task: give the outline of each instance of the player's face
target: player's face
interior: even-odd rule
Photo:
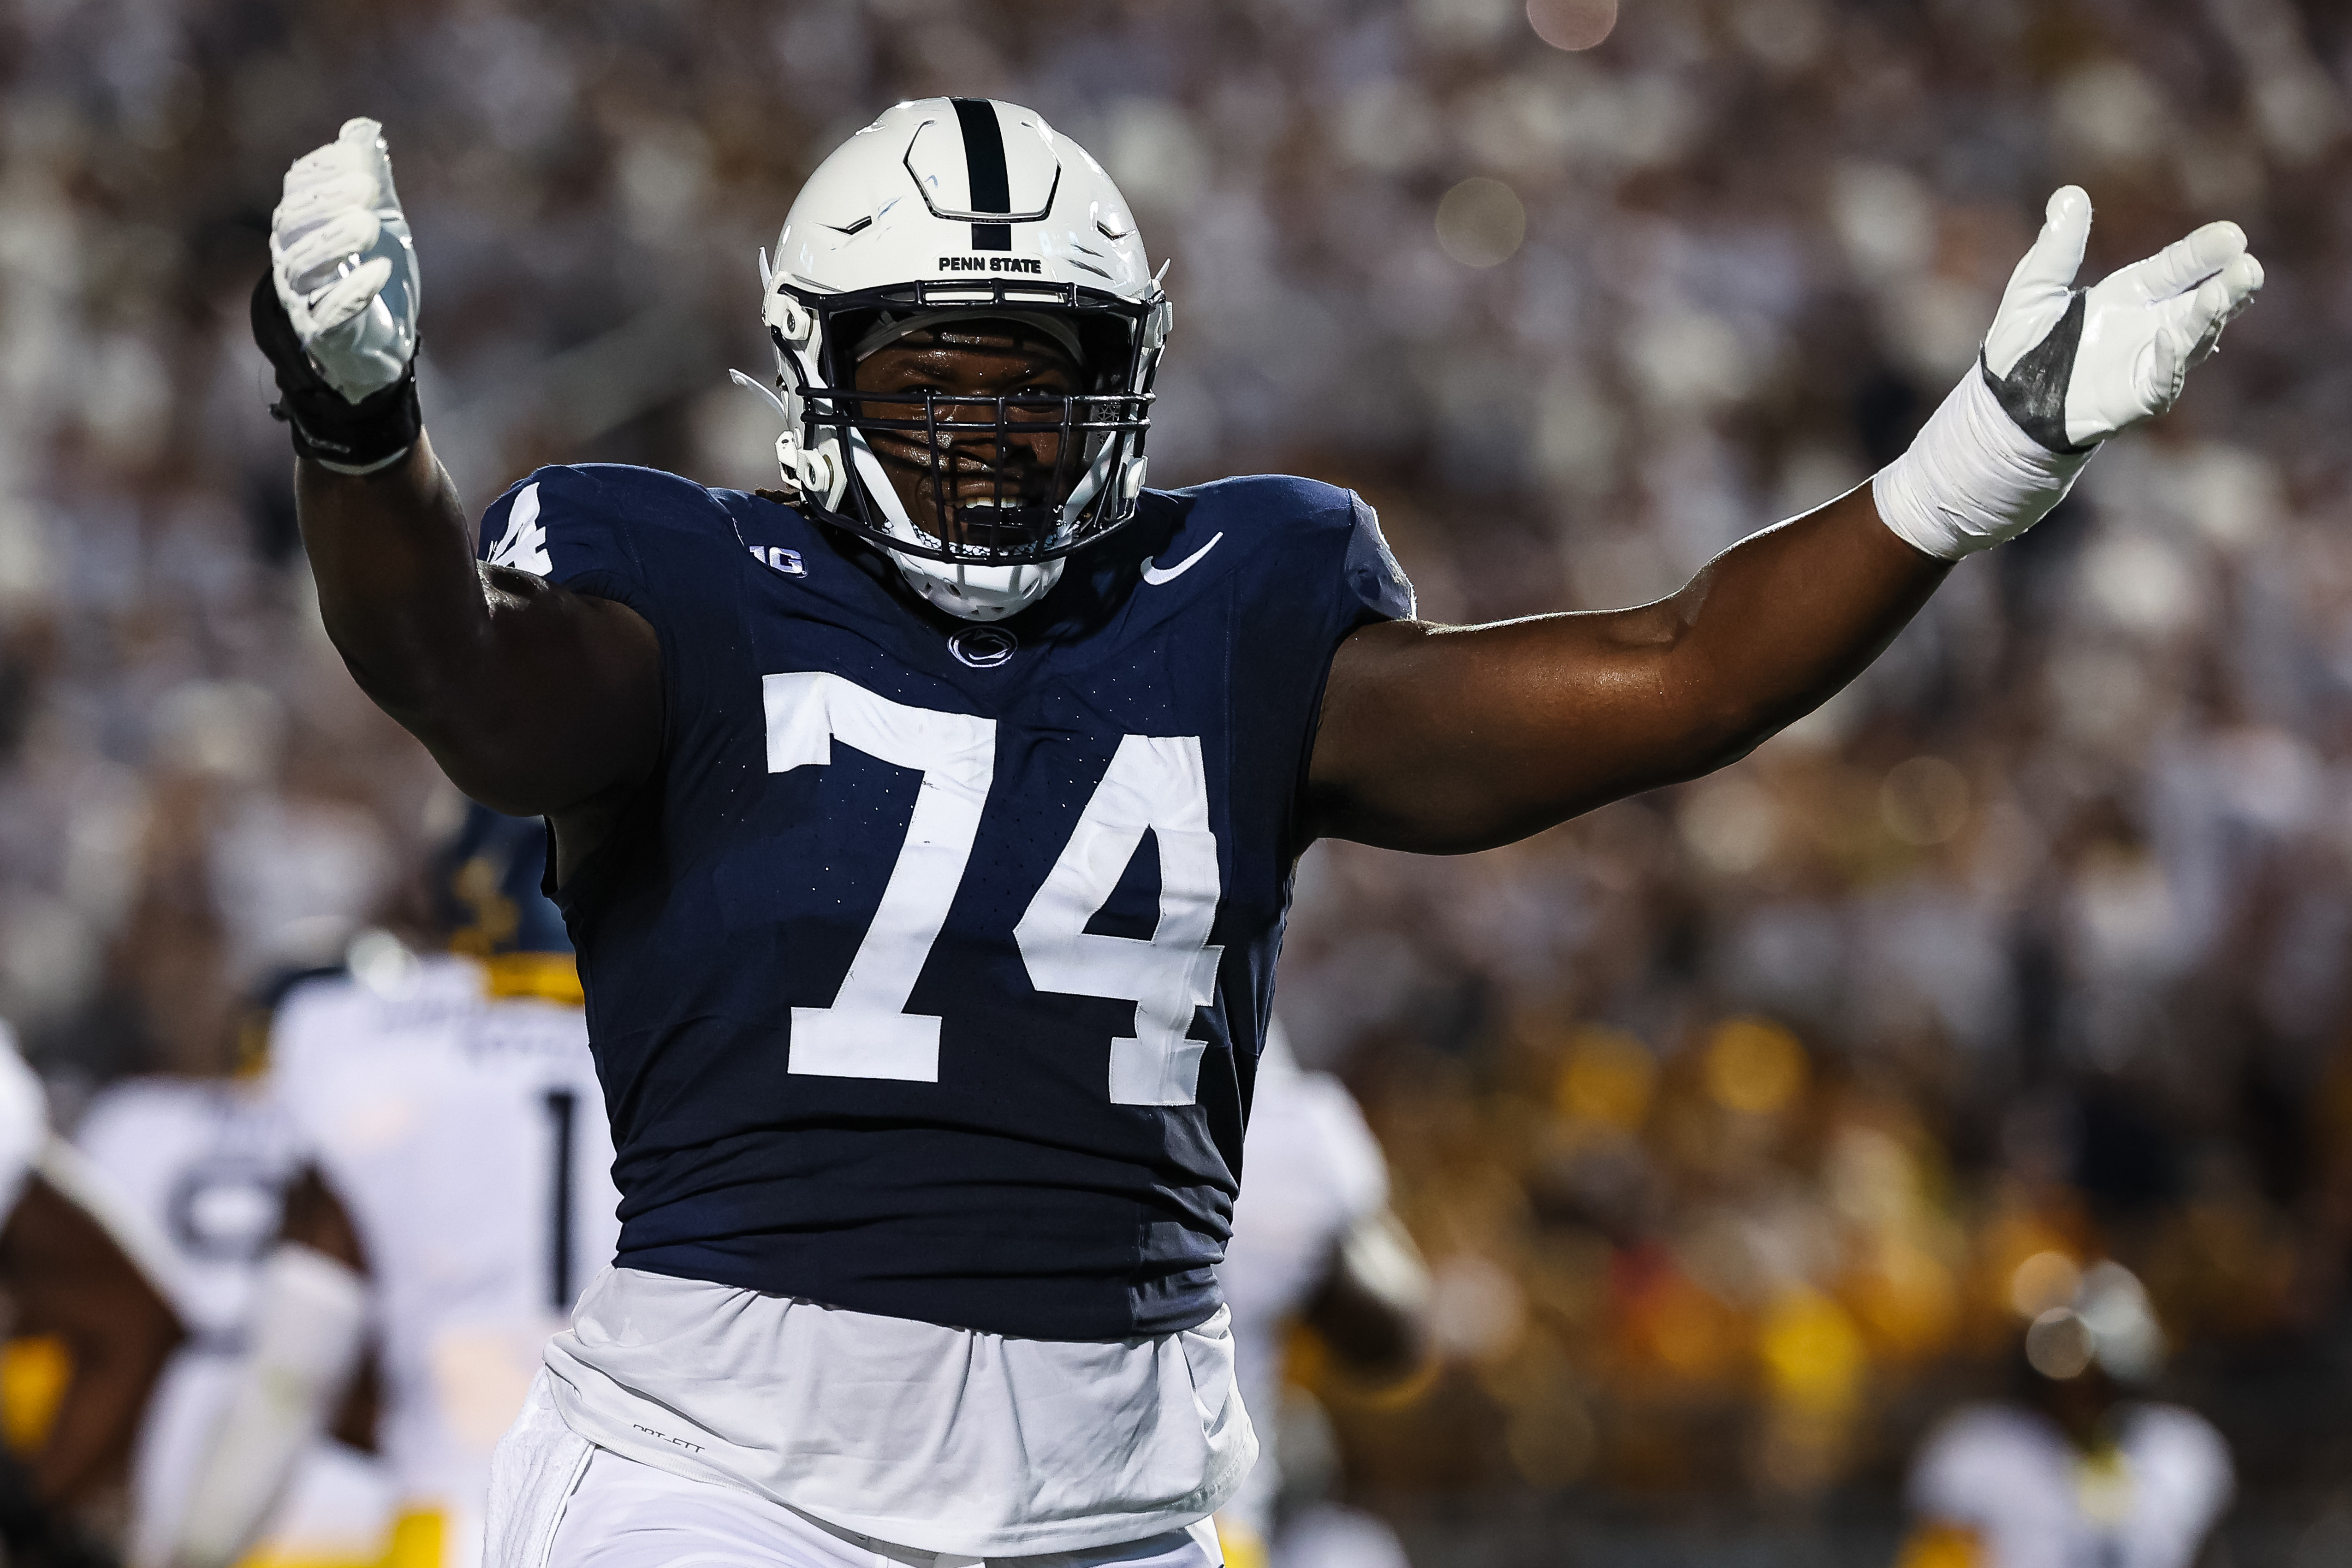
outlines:
[[[944,403],[934,405],[935,438],[922,431],[866,428],[867,438],[908,514],[928,531],[946,527],[948,542],[960,542],[967,528],[956,521],[960,509],[993,506],[1059,508],[1055,474],[1064,455],[1059,404]],[[1024,323],[971,321],[912,333],[873,353],[856,369],[856,390],[863,394],[956,397],[1061,399],[1082,391],[1082,370],[1062,343]],[[866,405],[868,412],[893,419],[923,417],[919,403]]]

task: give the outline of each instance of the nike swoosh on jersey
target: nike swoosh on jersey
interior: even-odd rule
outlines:
[[[1213,549],[1223,537],[1222,531],[1198,550],[1172,567],[1159,568],[1152,558],[1145,558],[1141,563],[1141,574],[1145,583],[1153,585],[1160,585],[1182,574]]]

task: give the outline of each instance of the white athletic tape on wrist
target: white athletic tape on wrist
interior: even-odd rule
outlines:
[[[1894,532],[1927,554],[1952,561],[2021,534],[2058,504],[2091,456],[2090,451],[2064,455],[2048,450],[2024,433],[2001,407],[1979,366],[1971,366],[1960,384],[1930,417],[1908,449],[1875,477],[1872,489],[1880,517]]]
[[[244,1554],[284,1490],[305,1445],[326,1424],[358,1362],[367,1315],[366,1282],[352,1270],[312,1247],[289,1243],[277,1247],[264,1264],[255,1302],[250,1354],[216,1426],[178,1532],[173,1560],[185,1568],[222,1568]]]
[[[336,462],[322,458],[313,457],[311,460],[326,469],[345,476],[362,477],[378,472],[405,458],[415,448],[413,443],[388,456],[364,465],[352,465]]]

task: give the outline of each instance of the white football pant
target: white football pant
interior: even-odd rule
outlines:
[[[495,1461],[485,1568],[983,1568],[983,1560],[904,1547],[837,1529],[747,1491],[679,1476],[592,1446],[562,1426],[541,1382]],[[985,1568],[1223,1568],[1213,1523],[1206,1519],[1191,1527],[1118,1547],[985,1560]]]

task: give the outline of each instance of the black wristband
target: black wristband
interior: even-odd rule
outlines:
[[[257,343],[272,364],[280,397],[268,412],[289,427],[296,454],[343,468],[365,469],[384,464],[413,447],[422,430],[413,359],[398,382],[352,404],[326,382],[309,359],[276,291],[270,276],[266,271],[255,289],[251,303],[252,328]]]

